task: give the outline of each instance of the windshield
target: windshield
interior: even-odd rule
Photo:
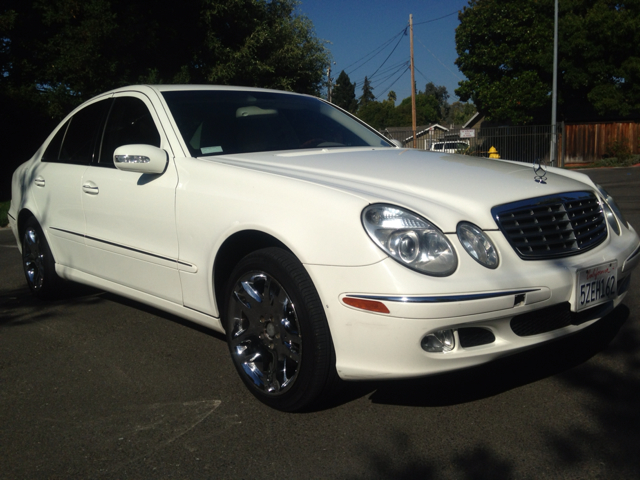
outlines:
[[[201,156],[313,148],[352,147],[393,147],[390,143],[366,126],[339,110],[316,98],[272,92],[249,91],[170,91],[163,94],[183,138],[193,156]]]

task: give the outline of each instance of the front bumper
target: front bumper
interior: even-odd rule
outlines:
[[[502,261],[498,270],[488,270],[471,260],[452,237],[460,261],[459,270],[447,278],[434,278],[411,271],[389,258],[373,265],[362,267],[344,267],[305,265],[317,288],[324,305],[336,352],[336,366],[341,379],[357,380],[424,376],[478,365],[584,329],[612,311],[623,299],[629,286],[631,272],[640,261],[640,241],[633,230],[620,237],[610,238],[599,247],[583,254],[561,259],[538,261],[524,261],[518,258],[499,232],[490,232],[492,239],[499,249]],[[575,300],[576,271],[612,260],[618,261],[618,287],[616,299],[576,314],[568,311]],[[424,350],[420,344],[426,335],[445,329],[455,330],[456,347],[449,353],[432,353]],[[342,302],[346,296],[381,301],[389,310],[388,314],[374,313],[349,306]]]

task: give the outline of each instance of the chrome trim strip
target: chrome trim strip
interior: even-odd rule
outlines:
[[[467,301],[492,298],[496,298],[538,291],[541,289],[528,289],[526,290],[519,290],[499,292],[457,295],[435,296],[394,296],[372,295],[355,295],[347,294],[346,297],[370,300],[384,301],[404,303],[445,303]]]
[[[79,233],[66,230],[54,227],[48,227],[52,230],[54,230],[81,237],[101,243],[113,246],[144,255],[167,261],[176,263],[179,265],[195,269],[196,267],[195,265],[172,258],[162,256],[130,247],[125,246],[104,240],[98,238],[85,235]]]

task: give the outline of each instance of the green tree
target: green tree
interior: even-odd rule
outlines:
[[[296,13],[297,0],[184,0],[177,9],[167,2],[140,0],[4,0],[0,18],[0,82],[5,92],[37,99],[53,116],[59,118],[73,106],[102,91],[132,83],[214,83],[264,87],[319,94],[324,67],[328,61],[328,53],[321,41],[316,38],[311,21]]]
[[[477,111],[475,105],[472,103],[462,102],[456,101],[449,106],[449,111],[447,116],[444,120],[445,125],[451,125],[451,124],[460,126],[465,124]]]
[[[373,101],[368,101],[358,109],[357,115],[361,120],[378,130],[382,130],[387,127],[393,126],[397,126],[395,107],[392,102],[386,101],[381,102]]]
[[[551,101],[553,56],[553,0],[470,0],[469,5],[459,14],[460,24],[456,31],[457,65],[467,78],[456,91],[462,102],[471,99],[492,120],[508,120],[519,124],[542,120],[548,122]],[[607,0],[566,0],[559,3],[559,50],[558,111],[560,119],[572,116],[607,115],[624,116],[640,112],[640,52],[637,47],[640,43],[640,2],[633,0],[614,2]]]
[[[323,44],[315,36],[312,24],[308,18],[297,14],[295,10],[298,4],[297,0],[204,0],[201,14],[204,37],[203,47],[196,56],[199,63],[191,65],[190,74],[196,77],[203,76],[207,83],[235,84],[250,86],[259,86],[319,95],[324,68],[329,62],[328,53]]]
[[[357,111],[358,104],[355,91],[356,87],[356,83],[352,83],[348,75],[342,69],[336,81],[336,85],[332,93],[332,102],[336,105],[352,113]]]
[[[441,119],[440,106],[436,98],[431,95],[425,95],[422,91],[416,95],[416,125],[424,125],[439,122]],[[395,116],[396,126],[403,127],[408,127],[412,126],[412,112],[411,97],[406,97],[396,109]]]
[[[362,94],[359,100],[359,108],[366,106],[370,102],[375,101],[375,96],[373,93],[373,89],[371,86],[370,82],[366,76],[365,77],[362,88]]]
[[[113,88],[135,83],[212,83],[264,87],[319,95],[325,67],[329,59],[324,43],[316,38],[311,21],[296,12],[297,0],[184,0],[178,4],[164,0],[3,0],[0,12],[0,128],[5,138],[13,139],[4,153],[0,200],[9,196],[7,186],[13,168],[33,154],[55,124],[75,106],[97,94]]]
[[[449,110],[449,105],[448,101],[449,97],[449,94],[445,86],[437,86],[432,82],[426,83],[424,94],[428,96],[433,96],[437,101],[440,107],[440,113],[442,119],[448,116]]]

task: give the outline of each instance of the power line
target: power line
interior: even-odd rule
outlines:
[[[396,39],[399,36],[403,35],[405,31],[405,27],[402,30],[381,45],[343,69],[348,74],[353,72],[362,67],[377,55]],[[348,72],[347,71],[349,68],[361,62],[366,59],[367,59],[365,62],[353,69]]]
[[[433,22],[449,17],[453,15],[458,14],[459,10],[458,12],[457,10],[453,12],[448,14],[434,19],[428,20],[421,22],[414,22],[413,24],[415,28],[416,25],[420,25]]]
[[[381,84],[385,82],[396,75],[399,71],[403,70],[403,72],[406,68],[410,68],[409,66],[409,62],[405,62],[402,64],[387,76],[377,81],[375,87],[373,85],[372,88],[376,88]]]
[[[459,80],[462,80],[459,76],[445,65],[431,50],[425,46],[423,42],[419,39],[418,40],[418,41],[440,64]]]
[[[393,85],[403,77],[406,72],[410,70],[410,66],[406,66],[406,67],[394,81],[387,87],[380,92],[378,96],[374,97],[377,99],[378,98],[385,93],[390,90]]]
[[[401,66],[407,65],[407,61],[403,60],[384,69],[379,72],[375,75],[371,76],[372,77],[367,76],[368,80],[370,81],[382,75],[384,75],[391,71],[393,71],[392,75],[397,71],[398,67],[403,67]],[[364,83],[364,80],[359,81],[355,82],[356,88]]]
[[[398,33],[378,47],[373,50],[363,57],[349,65],[344,70],[345,72],[354,65],[360,63],[362,64],[346,73],[348,74],[352,73],[362,67],[379,54],[397,38],[398,40],[390,53],[375,71],[372,75],[365,76],[368,80],[372,80],[386,63],[399,45],[402,39],[406,34],[408,28],[408,24]],[[413,23],[414,26],[430,23],[458,14],[458,10],[433,19]],[[385,92],[393,86],[406,72],[411,67],[406,67],[387,89],[384,90],[381,94]],[[379,84],[387,80],[392,77],[404,67],[400,67],[377,83]],[[420,42],[441,64],[447,68],[425,45]],[[356,88],[362,85],[364,81],[354,83]],[[393,69],[393,66],[380,72],[385,73]],[[455,76],[459,79],[455,73],[449,70]],[[420,71],[419,73],[426,78]],[[406,66],[406,63],[401,64]]]
[[[374,76],[387,61],[397,48],[404,35],[399,38],[397,43],[396,44],[393,49],[383,62],[378,68],[372,75],[372,77]],[[406,33],[406,28],[405,31]]]
[[[414,69],[423,76],[424,79],[428,82],[432,81],[425,75],[416,67],[414,65]]]

